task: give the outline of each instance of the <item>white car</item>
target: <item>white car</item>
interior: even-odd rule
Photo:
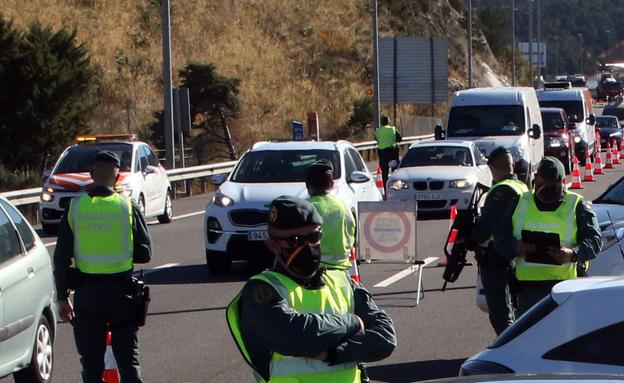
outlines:
[[[212,273],[223,274],[229,271],[233,260],[248,260],[262,265],[270,255],[264,244],[267,234],[268,207],[272,200],[281,195],[297,196],[306,199],[308,195],[304,181],[307,167],[321,158],[331,161],[334,166],[334,188],[331,192],[338,196],[356,216],[358,201],[381,201],[382,197],[362,158],[353,145],[346,141],[328,142],[304,141],[294,142],[263,142],[257,143],[243,155],[230,175],[220,175],[213,177],[213,183],[220,185],[206,209],[205,216],[205,246],[208,268]]]
[[[459,209],[467,208],[476,184],[480,183],[490,187],[492,178],[485,159],[474,141],[447,141],[433,141],[416,143],[411,146],[401,160],[398,169],[389,176],[386,189],[388,194],[387,199],[391,201],[418,201],[418,211],[434,211],[449,210],[453,204]]]
[[[590,276],[617,276],[624,275],[624,243],[622,243],[624,239],[624,220],[620,220],[601,228],[602,244],[602,248],[599,254],[590,263],[587,273]]]
[[[16,382],[50,382],[52,375],[54,342],[57,321],[55,287],[50,256],[44,244],[23,216],[5,199],[0,196],[0,378],[12,374]]]
[[[621,348],[624,343],[624,277],[590,277],[565,281],[555,285],[551,294],[538,303],[501,334],[489,347],[464,362],[459,375],[497,374],[503,373],[586,373],[624,374],[624,353]]]
[[[120,176],[115,187],[116,191],[132,198],[140,207],[145,217],[157,217],[161,223],[170,223],[172,218],[171,187],[165,171],[147,143],[133,141],[134,135],[110,135],[108,136],[98,136],[78,137],[78,143],[66,148],[44,182],[40,205],[43,231],[47,233],[54,233],[64,211],[69,205],[70,200],[91,188],[93,181],[89,173],[95,155],[102,150],[109,150],[117,154],[121,162]]]
[[[611,222],[615,222],[624,219],[624,176],[616,182],[608,187],[605,192],[592,202],[592,207],[596,214],[598,222],[601,228],[603,228],[611,224]]]

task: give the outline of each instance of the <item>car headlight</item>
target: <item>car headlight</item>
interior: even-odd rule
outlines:
[[[118,193],[119,193],[127,197],[131,197],[132,193],[132,189],[130,186],[130,184],[124,183],[122,184],[117,184],[114,186],[114,190]]]
[[[609,135],[610,137],[619,136],[621,135],[621,131],[617,131],[615,132],[614,132]]]
[[[45,202],[49,202],[53,201],[55,197],[54,196],[52,193],[53,192],[48,192],[46,189],[46,191],[42,193],[41,198],[42,201]],[[52,189],[47,189],[50,190]]]
[[[581,137],[579,136],[575,136],[574,138],[574,142],[577,143],[579,143],[581,141]]]
[[[214,194],[212,201],[213,204],[220,207],[229,207],[233,205],[235,201],[231,198],[221,193],[218,192]]]
[[[409,186],[410,185],[406,182],[402,180],[398,179],[394,180],[393,179],[390,183],[390,188],[394,190],[400,190],[407,189]]]
[[[463,189],[471,187],[473,185],[473,181],[470,179],[456,179],[458,180],[454,180],[450,181],[449,186],[451,188],[456,188]]]

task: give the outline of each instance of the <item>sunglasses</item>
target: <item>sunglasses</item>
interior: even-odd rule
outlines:
[[[272,236],[270,237],[276,240],[280,240],[286,242],[289,246],[293,247],[305,245],[306,241],[310,243],[315,243],[320,241],[322,236],[322,231],[318,230],[320,231],[315,231],[310,233],[306,235],[295,235],[287,237],[282,237]]]

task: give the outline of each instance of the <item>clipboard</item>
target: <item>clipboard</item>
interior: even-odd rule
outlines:
[[[560,248],[560,236],[556,233],[551,233],[523,230],[522,229],[521,235],[522,241],[536,246],[536,250],[532,253],[527,254],[525,259],[527,262],[558,265],[557,261],[548,255],[548,248],[552,246],[553,247]]]

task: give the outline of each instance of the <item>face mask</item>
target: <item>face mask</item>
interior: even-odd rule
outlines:
[[[562,187],[552,186],[543,186],[535,192],[536,197],[543,203],[551,203],[556,201],[561,195],[562,191]]]
[[[304,280],[312,278],[320,268],[321,254],[320,249],[320,245],[313,245],[308,243],[308,244],[287,250],[283,249],[284,254],[280,257],[280,261],[285,268],[296,277]]]

